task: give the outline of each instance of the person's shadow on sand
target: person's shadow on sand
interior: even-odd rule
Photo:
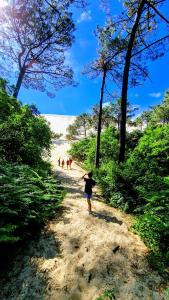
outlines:
[[[112,223],[116,223],[120,225],[122,225],[123,222],[119,220],[115,217],[113,217],[100,213],[94,212],[90,213],[95,217],[103,220],[109,223],[112,222]]]

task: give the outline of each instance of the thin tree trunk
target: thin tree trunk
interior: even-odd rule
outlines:
[[[25,73],[26,72],[22,69],[19,74],[16,85],[14,90],[13,97],[15,97],[17,99],[21,85],[22,85],[22,83]]]
[[[84,133],[86,139],[87,135],[86,124],[84,127]]]
[[[101,92],[100,99],[99,116],[98,121],[97,136],[96,151],[95,164],[96,168],[99,168],[100,151],[100,141],[102,120],[102,108],[104,92],[105,83],[106,75],[106,70],[104,70],[103,73],[102,81]]]
[[[127,116],[126,118],[127,110],[127,99],[128,87],[128,83],[130,67],[132,52],[139,23],[144,6],[146,4],[146,0],[142,0],[140,4],[138,9],[136,18],[131,33],[129,41],[126,55],[125,60],[125,62],[123,74],[122,91],[121,102],[121,111],[120,130],[120,142],[119,159],[119,163],[123,163],[125,158],[126,135],[126,122]]]

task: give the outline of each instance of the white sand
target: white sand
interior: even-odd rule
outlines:
[[[69,125],[73,124],[76,118],[76,116],[61,115],[47,114],[42,114],[42,115],[49,123],[51,129],[54,133],[63,134],[64,137],[67,133],[67,129]]]

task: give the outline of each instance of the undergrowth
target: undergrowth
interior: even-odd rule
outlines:
[[[31,168],[25,165],[15,165],[7,163],[0,166],[0,243],[12,243],[25,238],[26,236],[30,234],[30,230],[35,226],[42,224],[49,218],[53,217],[64,196],[64,191],[57,179],[51,175],[41,176]]]
[[[94,167],[96,143],[96,138],[85,139],[72,145],[71,154],[77,160],[83,160],[83,163],[87,170],[93,170],[96,181],[100,187],[103,197],[107,204],[120,209],[135,216],[136,222],[134,229],[144,240],[150,250],[150,254],[148,258],[151,266],[159,271],[163,274],[165,269],[169,267],[169,177],[169,123],[147,128],[142,135],[135,132],[128,134],[129,143],[125,162],[119,165],[117,161],[117,136],[115,133],[115,129],[109,128],[102,132],[101,137],[100,169]],[[79,156],[79,143],[80,145],[80,151],[84,156]],[[132,138],[134,138],[135,143],[132,143]]]

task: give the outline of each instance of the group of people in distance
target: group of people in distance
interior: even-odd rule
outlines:
[[[70,158],[66,160],[62,159],[62,161],[60,157],[58,160],[58,166],[61,166],[63,169],[66,163],[67,169],[71,169],[72,163],[72,159]]]
[[[91,172],[87,173],[89,174],[84,174],[82,177],[85,183],[85,198],[87,199],[88,207],[88,211],[90,215],[92,212],[92,207],[91,203],[92,195],[92,189],[95,185],[96,183],[94,179],[93,181],[93,173]],[[64,167],[66,163],[67,169],[71,169],[72,162],[72,158],[63,159],[59,158],[58,161],[58,166],[64,168]]]

